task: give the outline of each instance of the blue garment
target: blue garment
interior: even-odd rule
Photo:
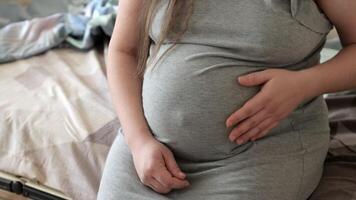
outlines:
[[[30,5],[10,3],[0,3],[0,63],[7,62],[35,55],[57,46],[65,42],[76,48],[85,50],[93,47],[94,43],[94,37],[102,35],[110,36],[113,30],[118,2],[117,0],[92,0],[85,6],[75,8],[66,7],[65,1],[48,1],[47,3],[40,0],[35,0],[28,4]]]

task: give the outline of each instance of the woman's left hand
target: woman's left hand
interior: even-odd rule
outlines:
[[[307,84],[300,71],[293,71],[282,69],[268,69],[263,71],[255,72],[238,77],[238,82],[244,86],[255,86],[263,84],[261,90],[253,97],[246,102],[243,106],[228,117],[226,121],[226,126],[229,127],[236,125],[232,130],[229,136],[230,140],[239,144],[245,143],[249,140],[255,140],[265,136],[270,130],[277,126],[279,122],[290,114],[306,97]]]

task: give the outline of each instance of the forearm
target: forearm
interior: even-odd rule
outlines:
[[[317,66],[300,71],[303,77],[303,87],[308,89],[304,92],[306,92],[306,98],[310,98],[326,93],[336,92],[356,88],[356,44],[352,44],[342,49],[335,57],[324,63],[317,65]]]
[[[142,81],[135,75],[136,71],[137,59],[131,54],[120,51],[109,49],[108,60],[108,67],[107,71],[110,94],[117,114],[119,118],[123,131],[125,134],[125,139],[131,149],[152,138],[150,131],[144,116],[141,97]]]

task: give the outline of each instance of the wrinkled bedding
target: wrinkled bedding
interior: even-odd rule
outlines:
[[[119,124],[111,104],[108,92],[105,74],[105,66],[100,52],[95,49],[88,52],[80,52],[69,49],[55,49],[36,57],[0,65],[0,171],[22,176],[61,191],[66,195],[74,199],[95,199],[106,156],[113,139],[116,135]]]

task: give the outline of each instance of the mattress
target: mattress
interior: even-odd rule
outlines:
[[[69,198],[76,199],[95,199],[107,153],[119,127],[119,123],[110,101],[105,74],[105,65],[102,49],[93,49],[86,52],[82,52],[67,48],[57,48],[40,55],[26,59],[0,65],[0,172],[10,174],[39,184],[51,188]]]

